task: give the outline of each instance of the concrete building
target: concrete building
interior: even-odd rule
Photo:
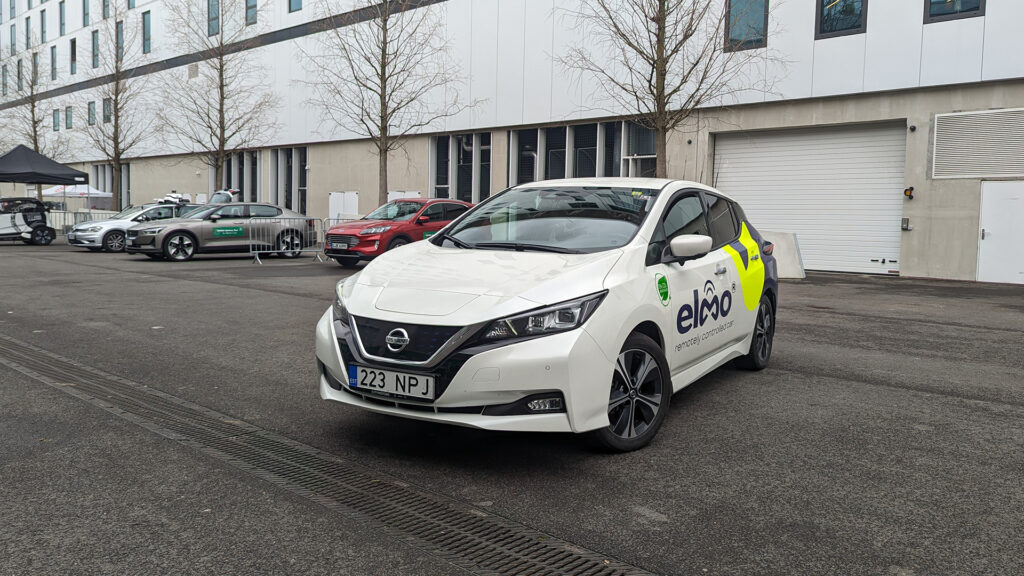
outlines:
[[[689,125],[671,134],[668,146],[668,176],[706,182],[738,198],[754,222],[766,230],[796,232],[807,269],[1024,283],[1024,253],[1013,249],[1012,232],[1024,222],[1024,63],[1017,45],[1024,20],[1024,2],[1011,0],[722,0],[723,7],[763,15],[737,25],[743,46],[772,55],[747,72],[772,84],[771,91],[743,91],[700,112]],[[460,99],[477,104],[410,139],[404,151],[392,156],[389,187],[398,193],[456,197],[477,202],[509,185],[547,178],[653,173],[653,135],[628,121],[628,111],[597,102],[597,81],[566,70],[559,58],[587,39],[566,15],[580,0],[438,0],[429,9],[441,10],[461,76]],[[317,48],[317,22],[328,8],[333,14],[353,9],[355,0],[260,0],[259,45],[247,53],[264,67],[265,82],[281,97],[277,130],[251,149],[235,152],[220,184],[200,159],[155,132],[134,154],[123,180],[136,203],[171,191],[204,193],[224,185],[243,189],[246,198],[270,201],[319,217],[368,212],[376,206],[377,174],[375,154],[365,137],[330,125],[309,101],[307,55]],[[110,169],[79,134],[78,125],[95,116],[95,101],[83,76],[91,36],[107,2],[130,3],[126,23],[146,28],[153,77],[189,73],[187,63],[168,41],[165,0],[3,0],[0,52],[6,56],[5,84],[14,81],[13,62],[41,57],[40,69],[54,72],[53,123],[75,142],[69,160],[92,174],[94,186],[109,188]],[[37,34],[43,20],[50,37],[26,48],[25,33]],[[71,74],[71,41],[77,44],[79,75]],[[6,86],[0,113],[9,113],[15,103]]]

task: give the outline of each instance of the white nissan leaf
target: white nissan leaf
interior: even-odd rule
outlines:
[[[384,253],[358,273],[338,283],[334,303],[319,320],[315,335],[321,397],[389,415],[495,430],[590,433],[610,450],[629,451],[649,444],[665,418],[671,395],[729,360],[749,369],[764,369],[772,352],[778,284],[772,245],[761,237],[735,202],[714,189],[692,182],[648,179],[599,178],[539,182],[520,185],[489,198],[431,238]]]

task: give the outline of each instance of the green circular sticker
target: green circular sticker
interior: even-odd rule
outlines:
[[[668,306],[671,299],[668,286],[667,278],[661,274],[656,274],[656,284],[661,301],[664,306]]]

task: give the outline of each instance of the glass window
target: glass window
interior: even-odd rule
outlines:
[[[370,220],[405,221],[410,220],[422,207],[422,203],[418,202],[398,201],[394,201],[383,205],[366,216],[365,219]]]
[[[147,11],[142,14],[142,27],[143,31],[142,40],[142,50],[145,55],[151,52],[151,15],[150,11]]]
[[[817,24],[816,39],[820,39],[852,34],[862,33],[866,31],[866,22],[867,0],[817,0]]]
[[[109,123],[112,118],[112,103],[110,98],[105,98],[103,101],[103,123]]]
[[[90,23],[90,14],[89,10],[90,0],[82,0],[83,26],[88,26]],[[13,7],[14,0],[11,0]]]
[[[95,101],[89,101],[87,108],[87,122],[89,126],[95,125],[96,121],[96,105]]]
[[[536,129],[518,130],[518,178],[514,185],[527,183],[535,181],[536,166],[537,158],[538,133]]]
[[[128,8],[131,9],[135,8],[136,6],[136,0],[128,0]]]
[[[445,203],[445,213],[444,220],[449,221],[453,220],[460,216],[468,210],[467,206],[461,204]]]
[[[144,216],[150,220],[155,220],[166,219],[174,217],[174,208],[171,206],[161,206],[152,208],[142,214]]]
[[[39,53],[32,53],[32,69],[31,82],[33,86],[38,84]]]
[[[2,71],[1,76],[2,74],[2,91],[0,91],[0,95],[5,96],[8,94],[8,69],[7,64],[3,64],[0,68]]]
[[[31,46],[31,28],[30,17],[25,17],[25,48],[30,50]]]
[[[211,36],[219,34],[220,30],[219,9],[219,0],[207,0],[207,9],[208,15],[207,30],[208,36]]]
[[[102,0],[102,14],[103,18],[108,18],[110,15],[110,0]]]
[[[279,215],[283,212],[279,208],[271,206],[261,205],[252,205],[250,208],[250,216],[256,218],[271,218]]]
[[[437,136],[435,144],[435,176],[434,197],[439,198],[449,198],[449,180],[450,150],[451,136]]]
[[[473,153],[473,137],[471,133],[466,135],[460,135],[455,137],[456,152],[457,165],[456,170],[456,198],[465,201],[472,201],[472,175]]]
[[[59,3],[59,33],[62,37],[66,32],[66,10],[65,1],[63,0]]]
[[[561,179],[566,177],[565,170],[566,144],[566,131],[565,127],[545,128],[545,141],[546,155],[544,179]]]
[[[573,130],[574,150],[574,177],[595,177],[597,173],[597,124],[592,124],[575,126]]]
[[[60,131],[60,113],[59,109],[53,109],[53,131]]]
[[[122,61],[124,57],[124,28],[123,21],[117,21],[115,24],[115,52],[117,61]]]
[[[9,5],[9,15],[10,19],[14,19],[16,15],[16,0],[10,0]]]
[[[729,243],[736,239],[739,233],[734,217],[730,209],[729,202],[715,195],[706,194],[707,206],[707,216],[714,248],[716,249]]]
[[[629,156],[656,156],[656,135],[655,131],[646,127],[630,122],[629,125]]]
[[[50,46],[50,62],[51,60],[50,74],[51,80],[57,80],[57,49],[56,45]]]
[[[768,0],[728,0],[728,15],[726,23],[726,51],[734,51],[764,47],[767,43],[768,6]]]
[[[220,208],[216,213],[222,218],[243,218],[247,217],[246,212],[246,205],[233,204]]]
[[[16,52],[16,25],[11,23],[10,28],[10,53],[12,57]]]
[[[71,39],[69,53],[70,51],[70,74],[72,75],[76,74],[77,70],[77,43],[76,39]]]
[[[430,218],[431,222],[443,221],[444,217],[444,203],[436,203],[427,207],[421,215]]]
[[[666,242],[679,235],[697,234],[702,235],[709,235],[708,227],[704,215],[699,195],[693,194],[683,196],[675,200],[666,211],[663,221],[663,226]]]
[[[22,92],[23,88],[23,67],[22,60],[19,59],[17,62],[17,90]]]
[[[65,113],[65,129],[73,129],[73,116],[72,107],[65,107],[64,115]]]
[[[621,247],[632,239],[646,217],[658,190],[596,186],[588,187],[551,186],[543,188],[517,188],[506,191],[484,203],[460,220],[449,233],[463,248],[530,250],[575,253],[592,253]]]
[[[40,15],[40,39],[43,44],[47,41],[46,16],[46,10],[41,10]]]
[[[245,9],[245,25],[251,25],[256,24],[258,15],[257,10],[257,0],[246,0]]]
[[[981,16],[985,15],[985,6],[986,0],[925,0],[925,23],[937,22],[962,18]]]
[[[99,67],[99,33],[96,29],[91,32],[91,44],[92,66],[94,69]]]
[[[605,143],[604,176],[617,177],[621,175],[621,164],[622,152],[621,148],[622,130],[622,124],[619,122],[605,123]]]
[[[302,9],[302,0],[288,0],[289,12],[294,12]]]

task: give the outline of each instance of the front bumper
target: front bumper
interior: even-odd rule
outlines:
[[[156,241],[157,235],[144,235],[132,236],[130,232],[125,242],[125,252],[131,254],[141,253],[148,254],[159,254],[163,251]]]
[[[370,260],[382,253],[386,244],[380,235],[374,235],[361,237],[356,234],[349,234],[329,233],[343,236],[356,238],[358,243],[353,245],[348,243],[343,243],[344,248],[338,247],[333,247],[330,237],[325,243],[324,250],[324,254],[330,257],[357,257],[363,260]]]
[[[66,237],[68,244],[76,246],[87,247],[102,247],[102,235],[98,233],[85,233],[72,231],[68,233]]]
[[[340,402],[380,413],[427,421],[440,422],[491,430],[551,432],[583,432],[608,426],[607,410],[613,362],[605,356],[588,332],[582,329],[488,349],[470,348],[454,352],[432,370],[438,374],[439,395],[433,402],[425,403],[385,397],[347,387],[349,362],[402,372],[402,366],[365,362],[354,348],[348,328],[333,320],[333,311],[328,309],[318,323],[316,331],[316,349],[320,395],[324,399]],[[560,394],[564,400],[565,412],[496,414],[530,396],[549,393]]]

